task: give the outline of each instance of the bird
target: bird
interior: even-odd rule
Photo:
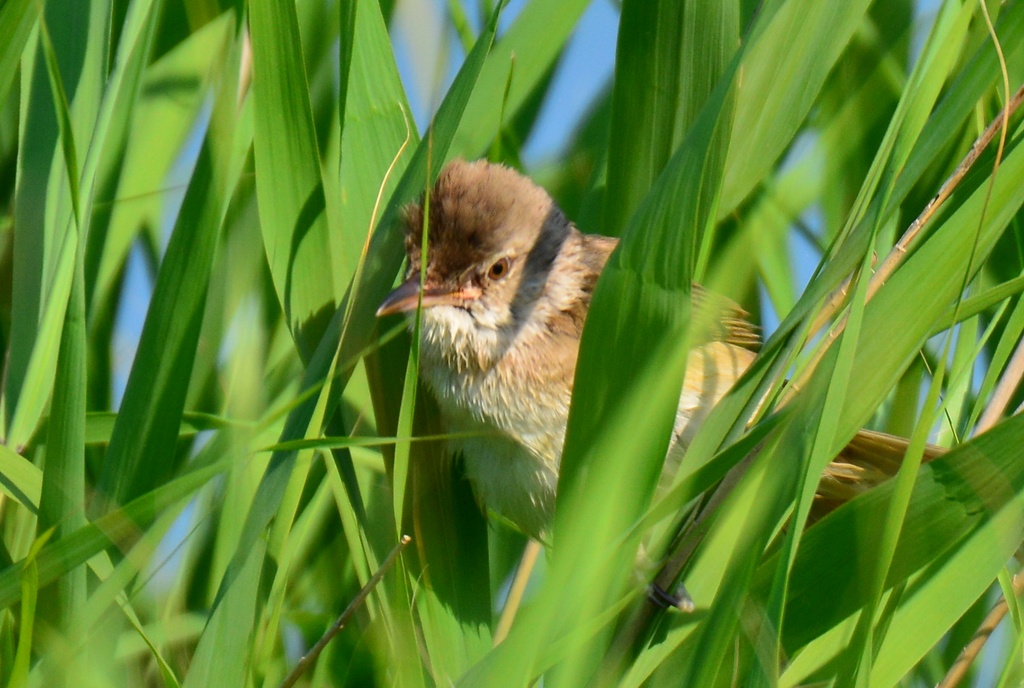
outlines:
[[[580,342],[595,285],[619,239],[580,232],[543,188],[510,167],[486,161],[453,160],[443,168],[428,197],[403,208],[402,221],[407,257],[406,279],[381,302],[376,315],[406,314],[411,329],[420,310],[419,374],[437,401],[453,454],[460,454],[478,502],[532,538],[543,541],[552,522],[560,464]],[[712,408],[752,363],[761,338],[740,306],[695,284],[692,297],[696,308],[714,308],[716,327],[690,352],[668,455],[678,458]],[[818,494],[825,503],[840,503],[895,473],[907,442],[884,433],[861,431],[828,471],[829,483]],[[427,248],[422,251],[424,213],[427,221]],[[941,451],[930,446],[926,460]]]

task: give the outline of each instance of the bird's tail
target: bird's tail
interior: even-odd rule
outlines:
[[[909,440],[882,432],[861,429],[826,469],[818,486],[813,513],[819,517],[894,476],[898,470],[908,449]],[[932,445],[926,445],[922,461],[929,462],[944,454],[948,450]]]

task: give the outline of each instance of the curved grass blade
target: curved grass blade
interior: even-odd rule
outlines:
[[[538,84],[545,78],[588,4],[588,0],[565,0],[554,6],[544,0],[532,0],[521,10],[512,24],[496,43],[481,70],[462,121],[452,143],[452,149],[458,154],[474,158],[484,154],[490,143],[499,133],[502,124],[500,120],[503,110],[506,118],[513,118],[529,100]],[[510,65],[514,59],[515,71],[512,83],[508,84]],[[505,93],[507,83],[509,87],[507,97]]]
[[[1024,474],[1016,452],[1024,438],[1024,418],[1018,415],[923,467],[914,485],[908,510],[885,584],[887,588],[909,581],[903,603],[882,643],[871,678],[899,678],[992,583],[1024,533],[1024,516],[1020,506],[1024,493]],[[784,644],[789,653],[811,643],[809,656],[794,663],[785,683],[809,677],[816,663],[821,669],[833,661],[825,634],[829,627],[857,612],[870,594],[867,572],[873,567],[874,548],[862,546],[866,538],[872,542],[883,524],[896,483],[889,482],[846,504],[806,533],[791,574]],[[753,589],[758,596],[774,563],[768,560],[760,569]],[[923,608],[931,622],[913,632],[899,633],[906,623],[920,624]]]
[[[321,336],[339,298],[325,213],[324,187],[294,3],[273,1],[251,4],[249,19],[253,55],[254,147],[257,195],[264,242],[276,292],[300,352],[308,360]]]
[[[0,45],[0,102],[4,101],[18,71],[18,65],[21,60],[23,50],[38,19],[40,4],[37,0],[9,0],[0,9],[0,36],[4,36],[6,40]]]
[[[393,280],[402,253],[395,233],[376,232],[371,243],[367,269],[359,284],[352,285],[346,300],[352,307],[350,326],[342,338],[342,327],[347,311],[347,304],[338,309],[312,356],[303,379],[302,390],[322,384],[322,380],[333,377],[336,361],[350,361],[355,353],[363,351],[369,339],[375,310]],[[234,588],[251,549],[256,546],[279,509],[290,479],[294,451],[274,452],[251,506],[232,561],[220,585],[212,614],[218,614]],[[435,119],[432,142],[435,165],[439,165],[448,149],[493,38],[496,22],[492,21],[456,78]],[[410,198],[425,182],[426,143],[421,143],[385,212],[380,224],[388,227],[397,214],[400,204]],[[312,397],[290,412],[281,442],[304,438],[318,406],[318,400]],[[260,594],[256,585],[246,585],[232,603],[246,607]],[[325,389],[328,401],[322,417],[328,418],[333,415],[337,397]],[[343,388],[352,372],[339,370],[338,385]],[[214,637],[200,637],[200,645],[216,643]],[[372,5],[361,3],[363,9]]]
[[[228,71],[230,60],[214,61],[216,101],[211,127],[204,141],[157,279],[128,382],[98,484],[102,509],[127,502],[163,483],[175,470],[174,440],[177,435],[196,351],[214,253],[234,180],[228,178],[232,148],[232,118],[228,116],[235,108],[235,85]]]
[[[69,570],[86,562],[96,554],[112,545],[135,540],[140,528],[144,528],[167,508],[191,496],[200,487],[216,476],[230,469],[233,458],[224,459],[202,465],[119,508],[91,522],[41,549],[37,557],[40,585],[44,586],[52,582]],[[18,566],[9,566],[0,572],[0,610],[9,607],[20,599],[20,571]]]
[[[616,54],[616,78],[612,96],[608,167],[602,234],[619,235],[680,144],[727,67],[739,44],[739,4],[735,2],[625,2],[622,9]]]

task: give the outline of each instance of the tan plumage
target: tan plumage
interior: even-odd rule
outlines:
[[[540,536],[550,523],[580,337],[595,284],[618,240],[577,232],[545,191],[511,169],[489,163],[456,161],[444,168],[430,196],[426,279],[422,300],[421,374],[437,399],[450,431],[478,433],[455,441],[453,449],[465,455],[467,473],[481,502],[533,536]],[[671,454],[685,447],[701,422],[753,360],[760,336],[737,305],[694,284],[692,304],[718,324],[691,353],[679,405]],[[846,462],[836,466],[823,484],[822,503],[839,502],[892,473],[899,460],[899,439],[874,433],[854,439]],[[378,313],[415,312],[418,303],[423,205],[407,208],[405,227],[409,267],[406,281],[385,300]]]

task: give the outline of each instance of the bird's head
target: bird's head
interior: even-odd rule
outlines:
[[[544,190],[510,168],[484,161],[468,162],[458,160],[446,165],[430,195],[429,202],[410,205],[404,211],[405,244],[408,256],[407,279],[384,300],[377,312],[378,316],[401,312],[414,314],[420,301],[424,211],[428,216],[425,278],[422,289],[423,322],[427,338],[433,329],[437,335],[490,339],[496,346],[524,326],[546,288],[553,263],[574,229]]]

